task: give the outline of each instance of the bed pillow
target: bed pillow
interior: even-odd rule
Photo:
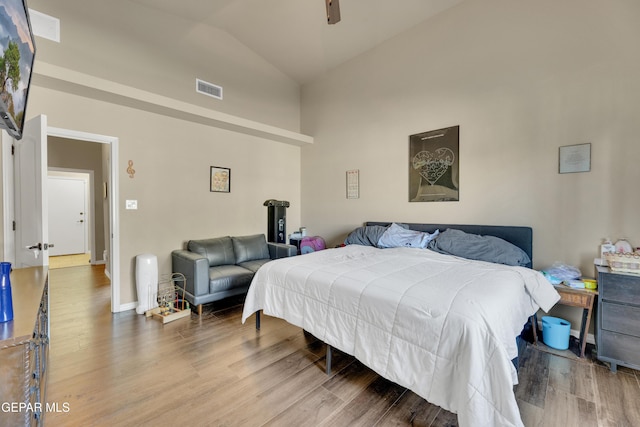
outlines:
[[[387,229],[389,227],[378,225],[374,225],[372,226],[365,226],[359,227],[352,231],[347,237],[344,242],[346,246],[347,245],[354,244],[368,246],[376,246],[380,238]]]
[[[520,248],[504,240],[494,236],[485,236],[462,232],[464,231],[453,229],[447,229],[430,242],[429,249],[442,253],[463,257],[468,259],[485,261],[514,266],[527,266],[531,261],[528,255]]]
[[[419,231],[407,229],[393,222],[385,231],[377,242],[377,246],[381,248],[403,247],[422,248],[426,248],[429,243],[434,237],[438,235],[439,231],[437,230],[432,234]]]

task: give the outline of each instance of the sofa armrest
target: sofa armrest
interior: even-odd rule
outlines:
[[[185,250],[174,250],[172,253],[172,272],[176,273],[180,273],[184,275],[186,280],[186,291],[195,296],[205,295],[209,293],[209,263],[207,258],[196,253]]]
[[[272,260],[275,259],[293,256],[297,255],[297,247],[293,245],[290,245],[282,243],[267,242],[270,257]]]

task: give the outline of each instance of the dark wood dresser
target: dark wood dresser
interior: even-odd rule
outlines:
[[[599,360],[610,363],[611,371],[615,372],[618,365],[640,370],[640,275],[611,272],[608,267],[597,267],[598,277],[599,302],[597,313],[596,341],[597,345],[597,356]]]
[[[0,402],[2,406],[0,414],[0,424],[15,426],[43,426],[43,415],[46,409],[45,393],[49,346],[49,327],[48,270],[45,266],[32,268],[14,269],[11,274],[14,320],[0,324]]]

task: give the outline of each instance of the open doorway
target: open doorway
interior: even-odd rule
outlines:
[[[87,266],[105,262],[97,257],[93,256],[96,252],[94,235],[105,235],[104,226],[104,221],[95,222],[94,207],[94,170],[53,169],[49,166],[47,191],[48,196],[49,240],[49,269]],[[48,151],[51,155],[56,149],[50,146]]]
[[[47,135],[48,199],[49,239],[49,264],[51,269],[62,266],[86,265],[85,258],[89,257],[90,265],[105,264],[109,251],[108,244],[109,204],[104,191],[107,186],[108,176],[109,153],[105,149],[105,144],[90,141]]]
[[[51,127],[47,127],[47,147],[52,143],[65,141],[67,145],[58,153],[63,159],[68,155],[63,152],[68,149],[79,150],[98,147],[101,152],[100,159],[102,167],[88,167],[81,164],[70,165],[63,160],[58,161],[52,158],[49,166],[53,168],[70,168],[94,170],[92,187],[93,201],[93,221],[94,225],[102,221],[103,226],[97,226],[93,230],[102,230],[93,233],[94,241],[92,246],[91,259],[92,263],[105,264],[105,273],[111,282],[111,312],[117,312],[128,309],[120,304],[120,283],[119,276],[120,272],[119,253],[119,218],[117,206],[118,194],[118,138],[114,137],[71,130]],[[101,238],[103,242],[102,246],[98,243]],[[100,168],[100,174],[94,171]]]
[[[105,231],[104,271],[111,283],[111,312],[118,312],[130,309],[129,304],[120,304],[119,217],[117,202],[119,197],[118,162],[118,137],[108,136],[60,128],[48,127],[46,115],[39,115],[27,121],[22,140],[15,141],[2,131],[2,203],[3,221],[2,228],[4,240],[3,251],[5,260],[12,262],[17,268],[44,266],[49,266],[47,200],[46,196],[47,178],[47,157],[48,139],[52,137],[87,142],[98,143],[105,154],[102,158],[105,163],[99,183],[103,187],[94,194],[99,194],[104,211]]]

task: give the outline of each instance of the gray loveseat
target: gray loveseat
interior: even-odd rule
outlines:
[[[199,240],[190,240],[187,244],[187,250],[172,250],[172,273],[182,273],[186,279],[186,286],[185,297],[192,305],[197,306],[198,314],[202,314],[202,305],[229,297],[246,293],[256,271],[267,262],[273,259],[297,255],[297,247],[290,245],[268,242],[263,234],[235,237],[228,236]]]

